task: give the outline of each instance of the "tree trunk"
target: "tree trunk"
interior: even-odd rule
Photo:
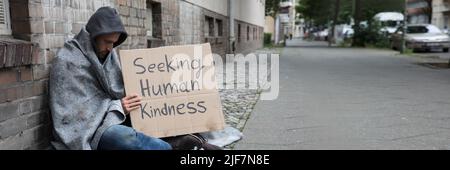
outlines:
[[[360,25],[361,19],[361,12],[362,14],[361,7],[361,0],[355,0],[354,7],[353,7],[355,12],[354,13],[354,33],[353,39],[352,46],[364,46],[363,41],[362,43],[361,31]]]
[[[335,7],[333,23],[331,31],[331,33],[328,37],[328,45],[330,48],[332,44],[333,43],[331,42],[335,40],[335,29],[339,14],[340,8],[340,0],[336,0]]]

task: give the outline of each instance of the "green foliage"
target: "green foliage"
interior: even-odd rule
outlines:
[[[385,36],[378,33],[380,26],[372,21],[374,16],[375,15],[380,12],[403,12],[405,0],[341,0],[339,6],[339,12],[337,18],[336,24],[350,24],[351,19],[354,18],[356,23],[363,21],[368,21],[370,25],[366,28],[360,28],[357,24],[354,28],[354,37],[352,41],[352,46],[361,46],[372,45],[378,47],[389,47],[389,39]],[[333,11],[336,7],[335,0],[300,0],[299,4],[296,8],[297,12],[304,18],[308,27],[317,26],[326,26],[332,23],[334,14]]]
[[[275,18],[277,14],[279,9],[279,5],[281,1],[282,0],[266,0],[265,5],[265,15],[267,16],[271,16]]]
[[[404,0],[340,0],[340,9],[337,23],[350,23],[350,18],[354,18],[353,14],[354,10],[361,10],[361,20],[368,20],[372,18],[376,13],[389,11],[390,12],[403,12],[404,4]],[[299,0],[299,4],[296,8],[296,11],[301,14],[303,18],[314,21],[316,25],[322,24],[332,18],[333,12],[334,7],[335,9],[335,0]],[[362,7],[358,9],[353,9],[354,1],[360,1]]]
[[[271,39],[272,35],[271,33],[264,33],[264,45],[268,45],[272,44],[272,43]]]

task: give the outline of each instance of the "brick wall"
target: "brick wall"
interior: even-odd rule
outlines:
[[[0,149],[48,149],[51,138],[51,123],[47,100],[47,94],[48,75],[52,60],[59,49],[63,46],[64,42],[74,37],[81,29],[95,10],[103,6],[118,6],[122,9],[126,8],[129,13],[120,11],[130,37],[121,48],[142,48],[146,46],[146,38],[140,38],[144,31],[143,26],[143,12],[145,0],[136,1],[126,0],[10,0],[12,27],[12,35],[0,37],[0,51],[6,42],[15,42],[23,47],[28,45],[31,49],[29,58],[31,62],[26,62],[26,55],[6,49],[13,55],[5,61],[15,61],[8,64],[1,62],[5,56],[0,54]],[[12,45],[8,46],[14,49]]]
[[[180,35],[180,44],[189,44],[210,43],[213,53],[219,54],[224,57],[227,52],[229,42],[228,39],[229,35],[228,26],[228,17],[209,10],[184,1],[180,1],[180,27],[179,31]],[[210,36],[205,27],[208,27],[208,23],[206,21],[206,17],[211,18],[215,25],[218,20],[222,22],[222,27],[218,28],[216,24],[214,28],[216,35]],[[217,30],[221,29],[222,35],[218,35]]]
[[[245,54],[249,53],[254,50],[263,47],[263,42],[264,34],[262,30],[265,28],[258,26],[238,20],[235,20],[235,25],[234,23],[236,42],[235,40],[236,53],[240,53]],[[240,28],[240,36],[238,35],[239,33],[239,26]],[[247,34],[247,28],[249,28],[249,32]]]

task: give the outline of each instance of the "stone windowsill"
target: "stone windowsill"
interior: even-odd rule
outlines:
[[[9,37],[2,37],[4,36],[0,37],[0,68],[6,68],[11,67],[24,66],[33,64],[33,59],[34,57],[35,59],[38,54],[38,45],[30,42],[11,38]]]

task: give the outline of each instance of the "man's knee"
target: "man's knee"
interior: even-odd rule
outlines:
[[[111,143],[115,143],[119,144],[123,146],[132,146],[137,144],[138,140],[136,136],[137,135],[135,130],[129,127],[121,125],[114,125],[110,127],[104,132],[104,133],[101,140],[103,140],[106,142]]]

